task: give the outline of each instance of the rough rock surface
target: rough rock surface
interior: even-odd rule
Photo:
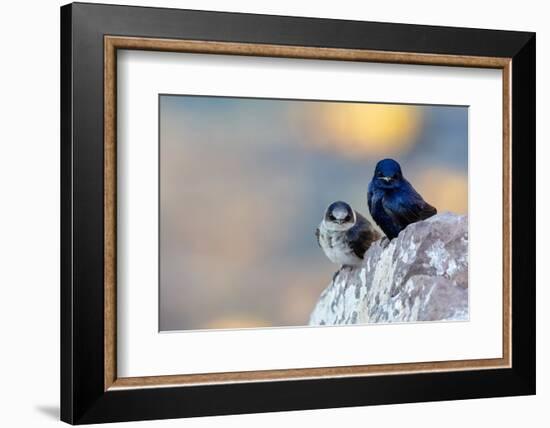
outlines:
[[[410,225],[393,240],[383,248],[383,241],[377,241],[365,254],[362,266],[342,269],[321,295],[310,317],[309,325],[329,325],[423,321],[468,320],[468,224],[466,216],[445,213],[434,216],[427,220]]]

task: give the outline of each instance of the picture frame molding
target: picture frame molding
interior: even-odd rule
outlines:
[[[511,209],[510,202],[511,181],[509,172],[510,152],[510,58],[455,55],[439,55],[365,50],[224,42],[125,37],[106,35],[104,39],[105,53],[105,87],[104,91],[105,101],[105,151],[104,155],[105,163],[104,175],[105,189],[105,257],[104,261],[105,281],[104,286],[105,304],[105,391],[109,389],[228,383],[317,378],[327,378],[436,371],[479,369],[491,369],[511,366],[510,279],[511,275],[510,256],[511,251],[509,222]],[[411,363],[329,367],[302,369],[289,369],[140,377],[117,377],[116,372],[116,213],[116,111],[117,53],[118,49],[221,55],[237,55],[284,58],[408,64],[487,68],[502,69],[503,117],[503,324],[503,343],[502,358]]]

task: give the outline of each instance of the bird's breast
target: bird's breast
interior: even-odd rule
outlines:
[[[346,237],[346,232],[334,231],[328,231],[325,227],[320,228],[319,242],[326,256],[334,263],[344,265],[351,265],[356,264],[360,261],[354,253]]]

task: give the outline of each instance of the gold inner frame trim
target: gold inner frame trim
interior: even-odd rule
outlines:
[[[130,37],[104,36],[104,386],[104,390],[152,387],[187,386],[211,384],[293,380],[319,378],[357,377],[362,376],[504,368],[511,367],[511,209],[512,164],[511,160],[511,58],[432,54],[278,45]],[[502,69],[503,87],[503,297],[503,341],[502,358],[411,363],[272,370],[122,378],[117,377],[116,356],[117,329],[116,316],[116,187],[116,122],[117,49],[270,57],[408,64]]]

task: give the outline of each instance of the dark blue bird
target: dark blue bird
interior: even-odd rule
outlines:
[[[412,223],[427,219],[437,213],[436,208],[425,202],[421,196],[403,176],[399,163],[392,159],[384,159],[377,163],[374,174],[368,189],[368,206],[372,217],[390,240],[398,236],[399,232]]]

